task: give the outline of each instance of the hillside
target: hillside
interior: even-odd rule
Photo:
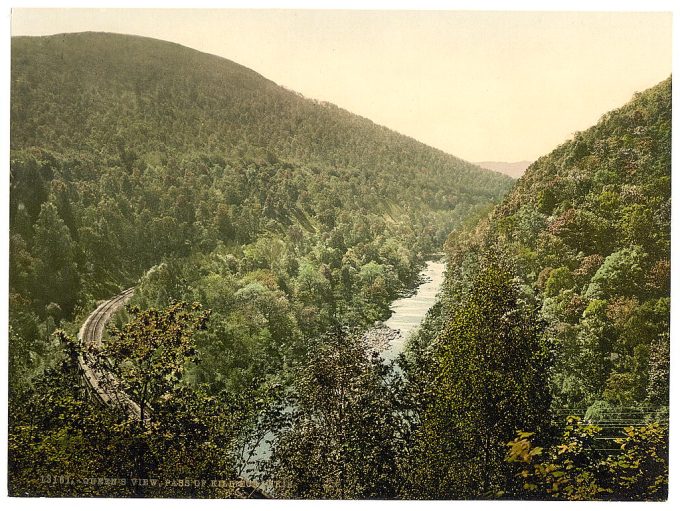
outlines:
[[[267,427],[264,415],[307,364],[311,354],[335,345],[328,333],[360,331],[389,315],[389,303],[414,286],[427,255],[439,251],[448,233],[468,217],[486,211],[510,188],[511,180],[424,145],[332,105],[306,99],[233,62],[162,41],[123,35],[85,33],[12,39],[11,100],[9,386],[11,495],[188,496],[187,488],[47,486],[34,473],[52,471],[75,478],[152,473],[172,480],[200,474],[233,480],[243,478],[243,456]],[[116,412],[99,408],[85,393],[77,360],[81,354],[111,370],[129,395],[153,409],[153,416],[141,428]],[[99,300],[134,286],[131,308],[116,314],[99,350],[80,347],[73,337]],[[232,488],[200,489],[200,496],[232,496],[239,493]]]
[[[263,484],[277,498],[398,499],[665,500],[668,492],[667,419],[669,363],[671,78],[644,93],[534,163],[518,181],[462,161],[333,106],[303,98],[230,61],[160,41],[121,35],[85,33],[13,40],[11,130],[8,493],[13,496],[238,497]],[[401,357],[386,363],[365,331],[390,315],[390,303],[414,288],[424,261],[444,244],[449,266],[439,299]],[[146,413],[131,417],[113,400],[102,408],[85,391],[83,363],[114,381]],[[102,298],[116,296],[88,320],[89,341],[79,343],[74,333]],[[118,292],[135,288],[127,308],[107,316],[127,295]],[[103,317],[108,329],[99,340]]]
[[[603,116],[600,122],[533,163],[500,204],[483,220],[453,232],[447,241],[448,269],[439,304],[431,309],[419,333],[411,339],[404,363],[408,386],[416,397],[416,428],[408,473],[412,495],[421,498],[488,498],[492,494],[506,498],[576,500],[666,500],[668,489],[668,435],[670,278],[671,78],[636,96],[630,103]]]
[[[504,180],[477,167],[329,104],[306,99],[231,61],[170,43],[136,36],[96,33],[79,33],[36,38],[17,37],[12,40],[12,149],[36,147],[63,152],[67,150],[106,157],[113,164],[142,158],[146,163],[157,163],[165,153],[205,152],[226,157],[255,156],[337,168],[362,168],[367,172],[390,171],[400,183],[406,183],[412,173],[444,175],[458,185],[460,193],[483,193],[504,185]]]
[[[216,311],[214,324],[222,313],[256,323],[266,342],[250,331],[231,332],[230,343],[245,343],[243,364],[251,366],[252,342],[280,343],[282,334],[293,340],[321,331],[333,320],[361,326],[387,315],[389,301],[411,286],[427,254],[439,250],[447,234],[469,215],[484,211],[507,191],[512,180],[444,153],[332,105],[302,97],[233,62],[167,42],[133,36],[98,33],[81,33],[39,37],[17,37],[12,39],[10,245],[11,327],[19,365],[37,368],[50,351],[49,333],[60,324],[86,312],[95,299],[105,298],[140,279],[167,279],[137,297],[145,303],[162,305],[172,299],[199,297]],[[250,302],[231,303],[242,287],[259,293],[266,289],[290,306],[280,325],[258,323]],[[204,277],[208,274],[220,304],[211,303]],[[145,273],[158,265],[166,270]]]
[[[447,243],[452,263],[451,286],[460,286],[464,279],[466,254],[493,251],[509,258],[528,298],[538,306],[556,341],[557,355],[551,381],[555,408],[587,408],[599,401],[599,406],[654,407],[667,405],[670,277],[671,78],[636,96],[630,103],[603,116],[599,123],[533,163],[489,218],[467,234],[453,235]]]

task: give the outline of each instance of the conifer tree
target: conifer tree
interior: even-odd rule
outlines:
[[[427,390],[429,402],[424,411],[422,424],[416,436],[415,457],[416,465],[413,475],[414,496],[430,498],[470,498],[493,497],[502,489],[507,475],[503,466],[506,442],[518,429],[545,430],[550,399],[547,383],[547,371],[551,358],[548,344],[542,331],[542,324],[531,309],[523,303],[510,272],[497,261],[487,259],[474,277],[470,290],[448,316],[438,342],[433,378]]]
[[[41,307],[46,307],[51,303],[57,304],[65,314],[70,313],[75,305],[81,283],[76,261],[76,248],[71,236],[69,229],[61,218],[55,205],[50,202],[46,202],[42,205],[40,213],[34,227],[33,255],[36,261],[33,286],[35,290],[34,296]]]

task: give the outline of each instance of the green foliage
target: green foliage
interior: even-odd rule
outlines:
[[[32,255],[35,259],[32,288],[36,290],[35,294],[37,305],[45,307],[52,303],[60,304],[59,309],[65,314],[72,312],[75,305],[75,301],[80,285],[80,279],[76,263],[76,247],[68,228],[60,216],[56,207],[50,201],[42,204],[39,216],[33,228],[34,238],[34,249]],[[64,301],[63,296],[71,297]]]
[[[10,404],[9,456],[9,493],[14,496],[118,496],[177,497],[237,497],[245,495],[234,487],[211,486],[211,480],[238,481],[240,460],[238,452],[246,441],[243,435],[254,427],[256,414],[252,402],[253,396],[249,394],[209,396],[201,388],[193,389],[177,383],[186,357],[191,355],[191,332],[205,322],[206,315],[199,307],[176,304],[164,310],[136,311],[132,322],[116,333],[118,339],[112,343],[117,357],[126,352],[124,376],[133,395],[138,398],[140,385],[146,386],[148,397],[141,391],[142,402],[153,406],[153,413],[142,422],[100,407],[85,391],[78,369],[79,346],[62,332],[58,336],[63,353],[58,364],[35,379],[34,388],[15,395]],[[156,481],[148,486],[134,483],[140,478]],[[194,485],[193,480],[206,480],[206,485]],[[160,357],[169,362],[167,368],[161,365]],[[138,373],[143,368],[149,375]]]
[[[637,96],[627,105],[533,164],[503,202],[476,224],[509,187],[509,181],[327,104],[303,98],[234,63],[164,42],[112,34],[71,34],[43,38],[13,38],[10,185],[10,493],[13,495],[236,496],[242,493],[220,488],[46,485],[40,474],[59,473],[81,482],[92,474],[181,480],[185,477],[234,479],[250,471],[255,445],[273,434],[271,458],[256,475],[270,482],[284,482],[277,496],[306,498],[489,498],[500,497],[663,500],[667,487],[666,428],[656,424],[624,429],[618,454],[610,457],[591,447],[601,441],[597,427],[570,419],[561,439],[550,438],[550,408],[588,408],[590,418],[606,415],[614,406],[647,406],[655,414],[669,403],[671,79]],[[60,326],[72,329],[97,300],[138,282],[133,305],[104,344],[101,358],[145,411],[143,422],[100,409],[84,394],[75,364],[79,347],[65,334],[58,335],[64,354],[49,337]],[[390,302],[413,285],[427,253],[435,252],[453,229],[446,245],[450,266],[440,301],[397,366],[384,364],[361,337],[339,326],[349,323],[359,331],[388,315]],[[525,466],[518,478],[513,464],[505,462],[507,442],[519,430],[507,460]]]
[[[645,254],[637,247],[625,248],[611,254],[604,261],[593,277],[585,293],[585,297],[590,299],[597,298],[610,298],[617,295],[634,295],[639,293],[642,274],[642,264]]]
[[[550,275],[545,284],[545,296],[550,297],[555,296],[563,290],[572,288],[574,284],[573,277],[569,269],[565,267],[561,267],[551,271]]]
[[[102,33],[80,33],[38,38],[16,37],[12,40],[12,138],[12,148],[38,146],[60,151],[67,145],[80,152],[105,156],[108,164],[130,174],[173,154],[212,154],[259,162],[272,168],[284,160],[331,168],[322,170],[328,177],[355,180],[352,170],[362,168],[368,173],[378,175],[389,169],[394,191],[415,179],[411,189],[426,193],[425,202],[439,205],[435,208],[455,207],[460,198],[469,194],[492,195],[494,186],[508,187],[511,180],[435,150],[327,103],[306,99],[233,62],[174,44],[146,38]],[[296,200],[296,190],[288,187],[285,180],[281,189],[287,200],[262,201],[262,205],[273,212]],[[446,177],[455,179],[450,192],[431,182]],[[325,204],[335,210],[337,197],[329,197]],[[59,77],[59,88],[48,85]],[[383,202],[392,195],[386,192],[379,200]],[[284,176],[271,176],[275,182]]]
[[[147,411],[154,408],[162,397],[170,394],[180,382],[183,373],[187,364],[197,359],[197,353],[192,337],[195,330],[204,329],[209,316],[209,311],[203,311],[198,303],[191,304],[176,303],[163,310],[150,309],[143,311],[132,307],[128,309],[133,319],[120,330],[113,328],[110,339],[104,343],[101,354],[113,362],[113,370],[119,375],[127,390],[140,407],[142,422]]]
[[[668,492],[668,429],[654,422],[640,427],[625,427],[625,436],[616,440],[622,452],[614,461],[614,466],[610,468],[614,482],[615,491],[621,500],[666,500]]]
[[[328,104],[306,99],[232,62],[169,43],[131,36],[89,33],[13,38],[10,186],[10,286],[14,299],[10,321],[27,348],[19,358],[35,353],[32,370],[45,363],[37,338],[24,335],[26,317],[35,315],[46,329],[49,306],[54,327],[143,277],[139,305],[164,307],[172,300],[198,300],[208,274],[215,286],[230,289],[214,312],[213,324],[227,334],[224,340],[206,334],[198,348],[205,358],[220,354],[212,368],[194,376],[216,389],[248,385],[249,377],[275,371],[300,351],[299,339],[315,337],[339,322],[366,325],[388,315],[388,303],[413,283],[427,254],[438,250],[445,236],[469,214],[497,201],[512,180],[457,159]],[[258,270],[268,270],[277,286],[267,286],[275,294],[248,308],[231,287]],[[382,269],[381,277],[359,280],[360,269],[373,263]],[[264,351],[269,354],[259,367],[256,361]],[[223,348],[235,347],[233,361]],[[275,354],[283,343],[290,347]],[[156,276],[144,275],[154,267]]]
[[[624,428],[622,437],[614,439],[620,450],[615,454],[606,455],[595,447],[601,428],[572,416],[567,418],[567,422],[561,437],[557,443],[546,448],[537,446],[532,442],[533,433],[519,431],[517,437],[508,444],[507,462],[521,464],[522,470],[516,475],[522,487],[512,496],[532,499],[642,501],[666,500],[668,489],[668,475],[667,428],[654,422],[641,426]]]
[[[285,399],[280,402],[279,427],[267,469],[274,481],[286,487],[285,491],[277,493],[277,497],[355,499],[362,498],[396,498],[399,485],[398,455],[403,448],[405,423],[402,414],[404,409],[397,386],[398,377],[392,366],[386,365],[358,334],[339,329],[324,336],[310,346],[307,363],[298,369],[294,378],[294,384]]]
[[[556,340],[556,360],[550,375],[555,408],[585,408],[606,396],[618,403],[648,405],[651,401],[649,373],[661,363],[658,354],[652,357],[652,345],[669,330],[668,316],[663,304],[669,298],[670,202],[671,78],[636,96],[630,103],[604,116],[597,124],[533,163],[511,191],[484,222],[456,236],[457,242],[447,245],[451,267],[467,264],[470,257],[485,251],[502,251],[510,261],[530,303],[538,302],[549,332]],[[464,289],[468,278],[464,271],[448,272],[453,286]],[[652,398],[657,405],[665,405],[657,399],[664,391]],[[656,378],[654,388],[665,388]],[[657,376],[667,373],[654,369]]]
[[[670,337],[669,333],[663,333],[657,340],[653,341],[650,347],[649,364],[649,370],[647,388],[647,394],[651,403],[657,406],[665,406],[669,401],[670,361]]]
[[[654,500],[663,498],[667,467],[659,461],[667,445],[664,434],[643,433],[654,438],[654,448],[636,451],[637,462],[623,461],[627,453],[607,461],[589,446],[602,443],[594,428],[569,424],[562,442],[552,448],[549,430],[520,427],[521,431],[538,431],[538,441],[526,432],[516,439],[511,455],[528,466],[519,480],[528,484],[524,489],[503,476],[503,469],[489,470],[486,483],[476,470],[466,469],[465,459],[475,460],[467,466],[487,467],[467,439],[494,429],[478,419],[465,434],[464,422],[474,420],[476,407],[497,418],[500,425],[509,414],[499,413],[488,397],[494,393],[478,391],[475,378],[491,373],[492,364],[470,364],[475,355],[473,340],[492,351],[493,343],[481,342],[487,324],[494,324],[495,308],[471,314],[466,324],[460,311],[470,307],[479,275],[484,272],[484,253],[502,254],[516,277],[515,293],[541,314],[530,321],[545,322],[547,336],[554,338],[555,360],[544,376],[550,387],[553,414],[565,410],[607,411],[614,407],[645,410],[652,416],[662,416],[668,404],[669,265],[670,205],[671,78],[603,117],[598,124],[533,163],[504,200],[483,220],[451,235],[446,245],[449,264],[438,321],[443,326],[411,344],[406,367],[409,385],[424,395],[417,410],[422,419],[420,452],[413,479],[437,490],[421,492],[421,496],[481,496],[485,487],[487,496],[576,499],[607,498]],[[650,464],[648,478],[631,489],[625,479],[632,476],[614,468],[619,461],[630,466]],[[442,341],[449,339],[449,366],[442,365]],[[423,392],[433,371],[438,376],[430,395]],[[512,367],[502,370],[509,384],[516,377]],[[491,304],[504,294],[495,289],[486,300]],[[537,415],[551,416],[536,398]],[[439,368],[448,369],[445,379]],[[534,458],[542,463],[527,463]],[[500,383],[490,389],[504,388]]]
[[[432,375],[426,391],[430,397],[423,412],[422,423],[416,435],[415,456],[416,463],[409,477],[412,495],[422,498],[476,498],[493,496],[504,488],[507,475],[503,465],[505,438],[521,427],[544,428],[550,400],[546,376],[551,357],[548,344],[543,335],[541,323],[534,312],[520,300],[519,291],[509,271],[492,258],[484,262],[473,278],[470,288],[451,312],[438,339]]]

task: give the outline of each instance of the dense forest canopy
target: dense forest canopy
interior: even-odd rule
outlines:
[[[47,338],[56,325],[143,276],[146,304],[197,294],[215,310],[214,323],[226,315],[240,315],[229,319],[231,342],[250,346],[262,335],[296,337],[304,325],[320,332],[333,314],[365,323],[384,317],[389,300],[411,284],[427,253],[438,251],[447,234],[467,215],[484,210],[509,188],[511,180],[438,151],[334,106],[306,99],[233,62],[173,44],[140,37],[84,32],[43,37],[16,37],[12,43],[11,179],[11,336],[19,347],[15,356],[27,365],[44,351],[35,338]],[[267,331],[243,318],[274,306],[281,317],[267,313]]]
[[[331,105],[302,97],[233,62],[170,43],[135,36],[85,33],[13,38],[10,179],[10,493],[14,495],[72,495],[238,497],[253,495],[239,486],[197,486],[184,481],[259,479],[274,496],[305,498],[469,498],[664,499],[667,489],[667,417],[669,364],[671,79],[663,82],[532,164],[518,183],[456,158]],[[77,362],[82,350],[74,334],[98,301],[134,285],[132,305],[116,315],[97,357],[149,413],[142,422],[95,404],[84,390]],[[444,245],[449,268],[440,298],[402,356],[387,364],[363,332],[377,320],[387,318],[391,301],[415,287],[422,264]],[[613,416],[637,418],[602,433],[598,424]],[[127,484],[140,478],[182,483],[148,487]],[[602,448],[604,436],[619,438],[615,455]],[[263,441],[270,442],[268,458],[253,457]],[[70,484],[45,480],[45,474],[61,474]],[[95,474],[111,483],[92,483]]]
[[[452,232],[446,244],[449,268],[440,304],[432,310],[420,333],[412,339],[409,352],[411,385],[427,398],[419,405],[423,419],[414,471],[421,479],[437,481],[426,490],[442,497],[480,496],[480,488],[487,488],[487,495],[514,495],[531,498],[642,500],[665,498],[667,487],[667,428],[669,389],[671,141],[671,78],[636,96],[630,103],[603,116],[600,122],[533,163],[492,213],[474,226]],[[506,459],[501,440],[513,427],[518,434]],[[519,483],[503,461],[521,464]],[[494,467],[480,475],[464,468],[483,464]],[[509,422],[509,428],[494,441],[487,438]],[[476,390],[482,397],[472,397],[460,389]],[[519,354],[508,361],[506,356],[513,351]],[[457,467],[448,473],[437,467]]]
[[[556,367],[552,382],[555,405],[564,408],[587,408],[600,399],[612,405],[666,404],[668,389],[657,387],[664,381],[653,376],[664,369],[657,364],[667,357],[670,307],[671,115],[671,78],[636,96],[632,102],[604,116],[598,124],[533,163],[490,217],[473,234],[456,233],[447,241],[452,264],[451,282],[466,271],[469,256],[490,249],[501,252],[513,263],[517,277],[530,301],[541,307],[541,314],[557,341]]]

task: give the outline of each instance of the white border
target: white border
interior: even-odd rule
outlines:
[[[449,509],[453,506],[476,509],[494,508],[527,509],[574,507],[584,508],[609,507],[618,504],[546,502],[417,502],[398,501],[382,502],[358,501],[344,502],[326,501],[322,503],[310,501],[201,501],[169,500],[63,499],[7,499],[7,366],[8,262],[9,122],[10,8],[67,8],[205,8],[310,9],[415,10],[534,11],[654,11],[673,12],[674,16],[680,11],[677,0],[556,0],[548,1],[450,0],[446,1],[426,0],[334,0],[322,1],[300,0],[241,0],[215,1],[197,0],[190,2],[184,0],[152,1],[148,0],[94,1],[40,1],[12,0],[2,9],[1,40],[3,99],[0,107],[2,142],[0,148],[0,166],[4,180],[0,189],[0,229],[4,233],[0,238],[0,257],[4,265],[0,271],[0,338],[2,343],[1,358],[2,375],[0,379],[0,423],[3,438],[0,444],[0,478],[2,489],[1,499],[4,505],[15,507],[41,508],[45,506],[69,509],[85,509],[94,506],[102,510],[119,510],[120,505],[149,508],[162,507],[168,510],[184,510],[188,506],[198,506],[213,509],[261,509],[281,506],[290,509],[316,509],[320,506],[331,509],[375,507],[392,510],[424,506],[430,509]],[[671,360],[671,489],[668,502],[660,504],[618,503],[629,508],[641,506],[659,508],[678,507],[680,489],[680,464],[675,412],[680,404],[679,364],[674,363],[680,352],[676,346],[679,333],[678,320],[671,324],[672,351]],[[678,279],[678,222],[680,207],[674,200],[672,211],[673,216],[672,239],[672,295],[680,290]],[[680,190],[676,173],[678,144],[676,136],[673,141],[673,196],[676,200]],[[673,69],[676,70],[679,40],[674,19],[673,44]],[[671,304],[671,318],[680,318],[680,306],[672,299]],[[673,131],[678,132],[678,115],[673,117]],[[673,91],[673,104],[677,106],[677,91]]]

